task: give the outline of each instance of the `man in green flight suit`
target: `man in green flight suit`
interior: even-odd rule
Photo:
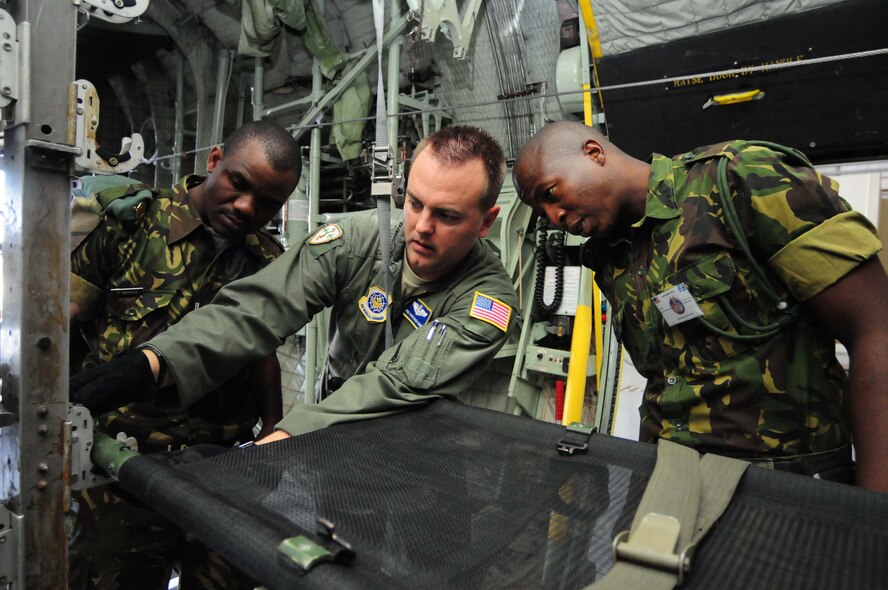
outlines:
[[[598,132],[577,122],[558,122],[544,127],[523,149],[516,164],[515,179],[521,199],[560,228],[589,238],[582,248],[582,263],[595,271],[595,280],[614,307],[614,326],[641,374],[648,379],[641,410],[643,440],[659,437],[711,452],[747,459],[778,469],[851,483],[855,479],[850,451],[852,432],[857,455],[856,483],[871,489],[888,492],[888,447],[880,435],[888,410],[888,280],[875,255],[882,247],[872,225],[838,195],[836,183],[817,173],[801,153],[766,142],[732,141],[701,148],[672,159],[655,153],[647,163],[628,156]],[[848,377],[835,358],[836,338],[849,349],[851,366]]]
[[[221,147],[211,148],[207,163],[208,176],[186,175],[173,189],[155,189],[127,179],[111,179],[117,186],[98,191],[91,199],[76,199],[73,227],[83,235],[73,235],[71,305],[74,333],[82,331],[88,348],[83,367],[100,366],[148,341],[211,300],[225,284],[258,271],[283,252],[279,243],[263,229],[296,187],[301,170],[299,146],[288,131],[270,122],[251,122],[232,133]],[[75,493],[77,532],[71,546],[70,588],[166,588],[173,565],[180,567],[181,588],[252,588],[253,584],[232,572],[229,566],[158,514],[119,495],[109,486],[99,486]],[[251,439],[258,417],[264,421],[262,435],[269,433],[282,414],[279,365],[273,349],[213,386],[213,391],[188,409],[158,407],[143,400],[122,400],[95,413],[97,429],[112,436],[122,432],[136,439],[140,452],[148,453],[178,449],[200,442],[228,446]],[[94,211],[84,211],[83,204],[92,204]]]
[[[71,382],[71,395],[95,412],[126,399],[154,400],[158,404],[189,406],[249,360],[267,354],[324,308],[332,308],[328,356],[322,385],[324,400],[317,405],[298,405],[280,422],[275,438],[304,433],[339,422],[386,415],[438,397],[454,398],[475,381],[518,324],[517,299],[510,279],[491,245],[479,239],[486,235],[500,210],[495,203],[505,175],[503,150],[489,134],[477,128],[456,125],[430,135],[417,146],[407,185],[404,221],[393,231],[390,292],[386,291],[379,255],[379,231],[375,212],[360,213],[323,227],[261,272],[223,288],[213,301],[146,345],[141,350]],[[386,319],[393,330],[393,346],[385,347]],[[176,382],[179,395],[169,395],[163,383]]]

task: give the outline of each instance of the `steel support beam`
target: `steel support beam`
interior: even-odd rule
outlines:
[[[377,55],[376,45],[371,45],[357,62],[353,63],[343,74],[331,90],[324,95],[302,118],[295,126],[297,139],[301,134],[302,130],[315,125],[318,118],[323,113],[347,90],[358,75],[364,72]],[[385,33],[383,39],[383,46],[387,48],[392,43],[399,39],[399,36],[404,29],[408,20],[406,15],[390,23],[389,29]]]
[[[19,42],[29,47],[22,55],[19,98],[8,115],[4,135],[5,191],[0,209],[5,232],[2,247],[3,279],[2,323],[0,327],[0,376],[2,380],[2,404],[13,422],[0,429],[0,449],[3,467],[0,471],[0,498],[20,526],[23,538],[18,566],[0,574],[14,587],[30,590],[56,590],[67,586],[67,542],[63,516],[68,509],[67,388],[68,375],[69,225],[70,174],[74,149],[69,138],[69,102],[74,80],[76,36],[76,5],[71,2],[20,0],[8,7],[18,27]]]

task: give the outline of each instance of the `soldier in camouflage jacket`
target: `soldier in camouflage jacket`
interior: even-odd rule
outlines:
[[[221,287],[235,279],[253,274],[284,251],[274,238],[262,230],[253,232],[217,251],[212,233],[202,222],[193,205],[189,191],[204,182],[204,176],[187,176],[171,189],[151,189],[141,184],[106,189],[97,195],[97,201],[107,204],[97,227],[72,252],[71,299],[78,307],[78,323],[86,323],[83,332],[90,345],[82,367],[94,366],[143,343],[179,321],[187,313],[209,302]],[[258,416],[255,402],[246,393],[252,387],[246,370],[187,412],[158,410],[150,404],[131,404],[97,417],[100,430],[113,436],[120,431],[136,438],[142,452],[176,449],[197,442],[228,445],[250,437]],[[272,411],[265,420],[275,418]]]
[[[627,156],[597,132],[576,122],[547,125],[521,152],[515,174],[521,197],[558,227],[589,238],[582,250],[583,264],[596,271],[596,281],[614,307],[614,326],[640,372],[648,379],[642,407],[642,438],[661,437],[710,452],[780,464],[812,459],[847,448],[853,436],[859,459],[858,478],[860,484],[888,492],[888,451],[877,434],[888,403],[882,385],[888,378],[888,281],[875,256],[882,246],[871,224],[839,197],[835,182],[818,174],[801,155],[778,146],[736,141],[701,148],[675,158],[654,154],[648,164]],[[835,358],[834,339],[839,338],[851,352],[850,380]]]
[[[298,146],[286,130],[268,123],[249,123],[230,136],[222,149],[212,148],[208,161],[208,176],[188,175],[171,189],[155,189],[133,182],[99,191],[91,200],[75,199],[72,241],[76,243],[71,258],[71,309],[89,342],[83,367],[95,366],[134,348],[179,322],[186,314],[208,303],[226,283],[256,273],[283,252],[280,244],[261,228],[278,211],[295,187],[301,168]],[[81,585],[90,577],[92,588],[165,587],[173,563],[185,552],[196,558],[182,573],[182,581],[216,589],[213,577],[231,578],[230,589],[239,583],[226,564],[196,548],[183,549],[181,531],[156,513],[117,497],[110,488],[102,486],[77,493],[79,535],[71,546],[71,585]],[[274,354],[259,360],[189,408],[160,408],[148,403],[133,403],[96,417],[97,429],[113,436],[120,431],[136,438],[141,453],[178,449],[197,442],[227,445],[250,439],[260,411],[267,431],[281,418],[280,367]]]

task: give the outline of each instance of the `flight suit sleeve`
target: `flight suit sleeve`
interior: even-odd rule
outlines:
[[[438,325],[429,338],[431,326],[428,324],[387,350],[362,373],[351,377],[332,395],[317,405],[297,405],[276,427],[293,435],[306,433],[337,423],[385,416],[440,397],[454,399],[461,392],[471,387],[507,340],[510,331],[520,329],[520,318],[515,307],[517,300],[509,284],[500,289],[484,291],[510,310],[505,330],[493,324],[471,316],[477,291],[471,289],[463,293],[445,314],[437,317]]]
[[[349,273],[346,237],[322,253],[313,252],[304,244],[289,250],[257,273],[230,283],[218,292],[211,303],[186,315],[182,320],[146,344],[161,353],[178,387],[179,401],[185,408],[234,375],[246,364],[271,354],[281,345],[286,337],[296,332],[309,321],[314,314],[335,302],[338,286]]]
[[[851,209],[847,202],[839,196],[837,182],[781,153],[759,146],[748,148],[732,160],[729,171],[738,194],[749,198],[735,199],[742,220],[744,202],[752,205],[746,207],[751,220],[751,240],[767,259],[769,265],[784,283],[795,298],[803,302],[821,292],[878,252],[882,248],[876,230],[864,215]]]

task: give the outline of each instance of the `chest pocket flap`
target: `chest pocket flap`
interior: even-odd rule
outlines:
[[[667,277],[667,282],[671,287],[684,282],[695,299],[702,300],[711,298],[728,291],[733,283],[737,271],[734,262],[729,253],[725,252],[715,254],[703,257],[688,267],[679,270]]]
[[[114,293],[109,293],[107,309],[112,316],[125,321],[140,321],[150,314],[158,310],[167,308],[175,295],[177,291],[152,290],[142,292],[133,296],[118,295]]]
[[[666,344],[678,351],[689,351],[693,357],[703,360],[715,361],[731,357],[747,349],[747,345],[742,341],[725,335],[739,334],[738,327],[731,321],[731,317],[722,304],[723,297],[734,296],[728,292],[738,287],[734,282],[738,280],[735,262],[729,253],[721,252],[706,256],[670,275],[666,280],[666,288],[684,283],[703,313],[703,317],[678,324],[666,332]],[[711,329],[725,333],[721,337]]]

